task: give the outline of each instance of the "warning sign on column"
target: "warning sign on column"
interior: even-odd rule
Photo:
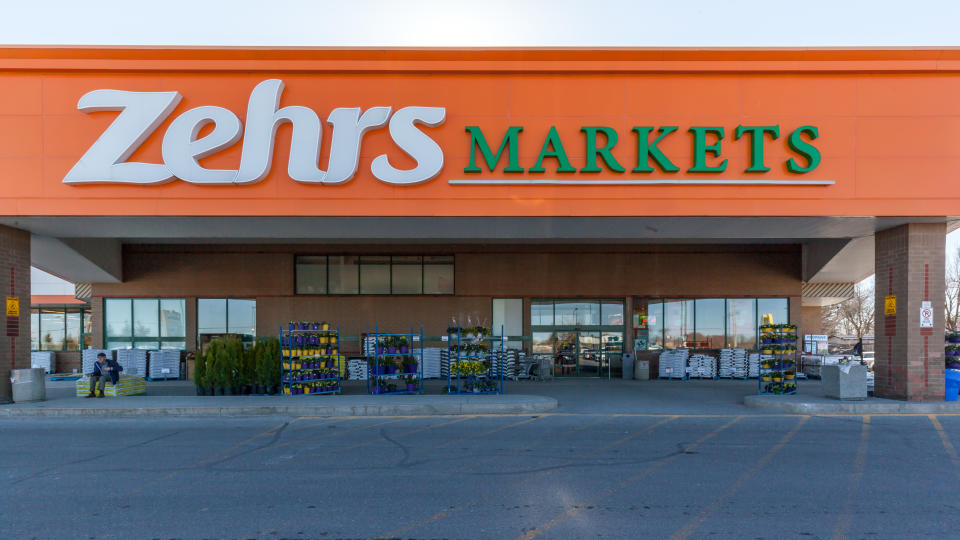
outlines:
[[[896,295],[889,295],[884,297],[884,314],[887,316],[896,315]]]
[[[930,301],[923,301],[920,312],[920,328],[933,328],[933,315],[934,317],[932,306]]]
[[[6,297],[6,315],[9,317],[19,317],[20,313],[19,298],[17,297]]]

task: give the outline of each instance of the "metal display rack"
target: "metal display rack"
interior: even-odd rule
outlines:
[[[506,349],[506,340],[502,327],[499,337],[493,336],[488,328],[479,333],[474,329],[467,329],[466,334],[461,327],[457,327],[456,333],[448,335],[449,356],[451,360],[447,388],[449,394],[503,394],[503,373],[504,353]]]
[[[786,395],[797,393],[797,326],[789,324],[779,324],[777,325],[760,325],[761,340],[760,349],[760,365],[758,381],[758,394]]]
[[[339,328],[333,329],[326,323],[290,323],[287,330],[280,330],[281,356],[281,379],[282,395],[317,395],[341,393],[340,371],[337,361],[339,354],[340,341]]]
[[[423,332],[422,325],[418,334],[412,327],[409,333],[381,333],[377,324],[371,333],[368,325],[365,343],[372,343],[367,349],[367,394],[423,394]],[[412,365],[413,371],[409,370]]]

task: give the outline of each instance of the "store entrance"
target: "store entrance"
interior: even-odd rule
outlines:
[[[623,302],[618,300],[533,300],[531,304],[531,326],[533,341],[533,354],[549,356],[553,360],[555,377],[598,377],[609,378],[622,376],[622,353],[624,325],[623,312]]]

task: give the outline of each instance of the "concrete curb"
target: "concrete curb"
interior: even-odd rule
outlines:
[[[787,413],[816,415],[839,414],[919,414],[960,413],[960,402],[909,402],[872,398],[862,401],[837,401],[814,397],[805,399],[799,396],[771,396],[751,395],[744,397],[744,405],[752,408]]]
[[[247,405],[206,407],[202,406],[90,407],[86,406],[68,407],[16,406],[0,408],[0,417],[26,417],[69,418],[84,417],[107,418],[140,417],[240,417],[263,416],[311,416],[334,417],[363,416],[399,416],[528,414],[545,412],[555,409],[558,405],[557,399],[541,396],[509,396],[508,400],[489,397],[444,396],[420,403],[392,403],[383,398],[384,403],[335,403],[320,405]]]

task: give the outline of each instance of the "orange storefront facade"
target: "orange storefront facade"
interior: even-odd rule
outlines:
[[[516,327],[529,351],[586,322],[559,322],[563,303],[601,305],[589,332],[619,333],[626,347],[640,352],[680,346],[730,347],[736,300],[752,299],[755,318],[763,299],[783,300],[786,319],[817,334],[815,310],[848,295],[853,283],[876,271],[878,296],[899,295],[903,313],[877,317],[877,393],[911,400],[943,396],[943,354],[930,344],[943,325],[919,328],[915,314],[926,301],[941,314],[943,261],[943,238],[960,199],[960,50],[437,50],[0,48],[0,223],[9,231],[11,255],[28,242],[31,263],[84,285],[93,313],[95,346],[162,345],[194,350],[204,325],[204,300],[254,300],[253,333],[267,336],[288,319],[341,319],[348,334],[358,335],[367,324],[423,324],[427,335],[440,335],[451,319],[469,314]],[[110,299],[182,299],[182,336],[112,336]],[[702,302],[709,334],[690,328],[639,328],[658,308],[665,324],[673,301]],[[9,336],[13,364],[31,345]],[[15,284],[22,261],[10,255]],[[553,305],[550,325],[540,317]]]

